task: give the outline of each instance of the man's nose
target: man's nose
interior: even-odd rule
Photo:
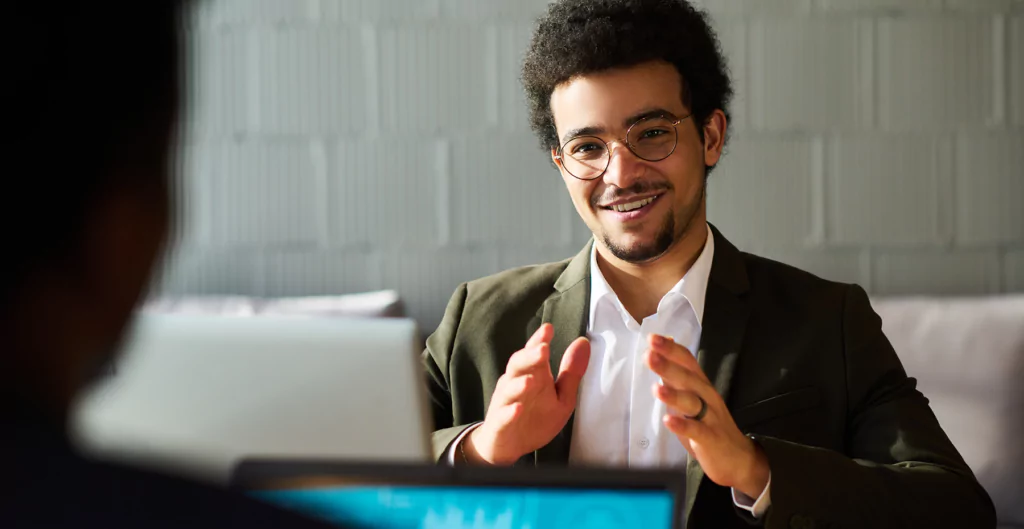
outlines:
[[[644,170],[643,161],[630,150],[624,142],[617,141],[609,145],[609,164],[603,176],[603,181],[607,184],[623,189],[630,188],[643,174]]]

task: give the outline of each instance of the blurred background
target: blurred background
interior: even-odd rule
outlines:
[[[155,296],[234,295],[265,297],[328,295],[395,289],[426,334],[438,323],[457,284],[513,266],[564,259],[576,254],[591,236],[574,211],[558,174],[528,128],[518,69],[536,17],[546,9],[545,0],[205,0],[189,24],[191,81],[182,168],[184,186],[179,237]],[[741,249],[781,260],[830,279],[859,283],[875,296],[930,295],[985,295],[1024,291],[1024,0],[705,0],[731,67],[737,93],[726,156],[709,181],[709,218]]]

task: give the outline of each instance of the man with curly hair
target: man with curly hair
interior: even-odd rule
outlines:
[[[687,475],[686,518],[691,527],[743,527],[752,522],[771,527],[995,527],[993,505],[939,425],[914,380],[906,375],[861,287],[827,281],[791,267],[739,251],[706,220],[706,185],[727,141],[731,85],[719,45],[705,15],[683,0],[558,0],[539,21],[525,60],[522,77],[529,103],[531,125],[559,171],[577,211],[595,237],[576,257],[562,262],[515,269],[459,286],[424,353],[436,427],[433,437],[436,458],[453,464],[528,465],[564,464],[678,468]]]

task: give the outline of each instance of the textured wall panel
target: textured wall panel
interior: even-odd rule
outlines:
[[[790,249],[772,247],[761,251],[754,248],[744,249],[766,257],[798,268],[829,280],[860,285],[866,289],[870,289],[870,262],[865,253],[856,251],[836,250],[824,250]]]
[[[945,0],[814,0],[819,8],[828,11],[842,12],[859,11],[879,12],[889,14],[896,13],[900,14],[908,10],[937,10],[942,8]]]
[[[1021,6],[1020,0],[946,0],[947,7],[951,9],[966,11],[980,11],[1003,12],[1009,12],[1016,6]]]
[[[177,156],[173,159],[172,178],[172,194],[176,198],[174,223],[170,240],[170,245],[193,246],[206,246],[210,245],[209,232],[211,226],[210,209],[208,205],[210,194],[207,184],[209,172],[207,165],[209,161],[209,150],[201,143],[188,143],[183,145]]]
[[[943,243],[949,214],[947,210],[951,156],[949,142],[926,137],[865,135],[836,137],[830,144],[828,171],[827,235],[830,241],[845,244],[915,245]]]
[[[530,243],[538,245],[563,245],[569,242],[569,230],[567,208],[571,206],[565,186],[559,173],[550,162],[550,156],[536,148],[536,140],[528,134],[513,135],[497,133],[489,133],[461,139],[454,142],[451,161],[453,174],[451,213],[454,241],[473,243]]]
[[[459,26],[435,26],[417,25],[384,28],[379,31],[379,60],[382,114],[382,129],[390,132],[409,133],[430,133],[445,129],[476,129],[497,125],[487,118],[495,113],[488,108],[488,103],[493,104],[493,98],[482,88],[487,82],[488,63],[495,60],[484,52],[487,48],[483,31],[473,25]]]
[[[374,140],[339,142],[329,178],[330,197],[329,234],[335,244],[383,248],[395,246],[431,246],[440,242],[441,216],[446,214],[439,208],[447,190],[441,184],[443,169],[439,165],[446,155],[447,143],[419,136],[387,136]]]
[[[1009,73],[1009,89],[1007,101],[1014,125],[1020,128],[1024,128],[1024,16],[1017,16],[1009,19],[1009,51],[1008,55]]]
[[[737,14],[746,15],[757,13],[762,14],[781,14],[802,13],[808,11],[812,4],[811,0],[691,0],[691,3],[714,15],[721,13],[733,15]]]
[[[382,286],[380,255],[370,253],[362,253],[351,251],[323,251],[319,252],[275,252],[267,256],[264,276],[265,296],[314,296],[353,293],[377,290]]]
[[[994,252],[966,252],[951,254],[938,251],[916,253],[881,253],[875,257],[872,274],[875,293],[881,295],[956,295],[989,294],[998,292],[1000,283],[998,254]]]
[[[194,139],[221,137],[244,133],[251,129],[248,102],[252,92],[248,83],[250,58],[249,38],[244,28],[229,29],[194,29],[188,32],[187,41],[188,58],[192,61],[192,70],[187,80],[185,115],[188,125],[184,131]]]
[[[442,17],[449,19],[477,21],[498,21],[519,20],[529,22],[546,13],[549,0],[506,0],[486,1],[482,2],[478,0],[440,0]]]
[[[574,206],[566,193],[565,203],[569,211],[566,221],[570,227],[570,246],[578,248],[582,248],[586,244],[593,238],[593,234],[576,211]]]
[[[503,130],[512,131],[530,131],[528,117],[529,113],[525,95],[520,79],[522,64],[532,32],[532,26],[526,24],[498,26],[492,29],[489,38],[493,39],[496,50],[497,59],[493,67],[496,78],[497,101],[498,105],[497,114],[499,127]]]
[[[815,199],[813,142],[802,139],[785,139],[768,136],[751,136],[735,137],[725,156],[710,177],[708,187],[708,219],[720,229],[736,245],[771,243],[797,245],[809,242],[813,233],[812,203]]]
[[[436,20],[440,13],[440,0],[321,0],[320,10],[321,18],[326,21],[347,23],[408,21],[413,20],[417,21]]]
[[[872,91],[864,89],[869,73],[871,27],[868,21],[848,18],[828,19],[809,19],[786,17],[767,17],[750,22],[750,73],[749,96],[752,127],[770,130],[791,130],[851,128],[868,125]]]
[[[1009,252],[1004,256],[1003,262],[1004,282],[1004,291],[1011,292],[1024,293],[1024,250],[1018,250]]]
[[[749,100],[750,81],[749,77],[750,67],[747,54],[748,24],[745,19],[733,17],[716,17],[713,28],[716,32],[729,69],[731,79],[733,83],[734,95],[731,107],[731,120],[728,125],[728,130],[735,132],[750,129],[749,116]]]
[[[251,88],[257,93],[255,110],[258,131],[273,134],[310,134],[338,132],[359,132],[367,129],[367,122],[372,118],[367,107],[368,92],[361,35],[359,31],[341,28],[302,28],[265,29],[255,35],[258,63],[256,81]]]
[[[198,18],[201,23],[215,26],[222,25],[239,25],[307,24],[316,19],[319,11],[319,0],[217,0],[195,2]]]
[[[446,248],[431,252],[391,252],[382,256],[383,283],[386,288],[396,289],[404,300],[410,315],[419,322],[425,335],[433,331],[443,315],[446,306],[455,289],[460,283],[495,273],[499,270],[495,250],[465,250]]]
[[[498,268],[503,270],[525,266],[557,262],[572,258],[582,250],[584,246],[562,246],[540,247],[529,245],[500,245],[498,249]]]
[[[902,130],[921,130],[962,126],[985,126],[996,121],[994,97],[993,31],[992,18],[983,16],[968,16],[956,17],[924,16],[880,20],[878,32],[879,46],[878,61],[879,89],[878,114],[880,123],[884,128]]]
[[[957,180],[955,190],[957,242],[973,244],[1024,242],[1024,134],[992,134],[983,136],[962,136],[958,139],[956,153]]]
[[[210,238],[212,243],[226,246],[235,245],[270,246],[275,245],[315,245],[321,242],[322,197],[324,196],[316,149],[307,142],[296,142],[224,143],[209,148],[209,171],[205,185],[211,197],[206,204],[210,221]]]
[[[263,252],[256,250],[189,248],[172,249],[167,257],[162,269],[156,275],[152,293],[159,295],[245,295],[260,296],[264,293],[262,280],[264,263]]]

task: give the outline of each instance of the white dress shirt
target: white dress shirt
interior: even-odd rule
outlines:
[[[688,272],[660,301],[656,313],[637,323],[624,307],[598,267],[596,244],[590,256],[591,284],[589,319],[587,334],[591,344],[591,358],[581,385],[570,445],[569,464],[591,466],[685,468],[688,455],[681,442],[661,421],[667,410],[665,404],[654,397],[652,387],[661,379],[643,363],[648,334],[654,333],[672,337],[675,342],[696,353],[700,342],[706,293],[714,252],[713,232],[709,229],[704,249]],[[734,504],[760,518],[770,505],[770,477],[768,485],[756,501],[733,489]],[[456,448],[461,441],[460,436],[449,453],[449,461],[454,463]]]

